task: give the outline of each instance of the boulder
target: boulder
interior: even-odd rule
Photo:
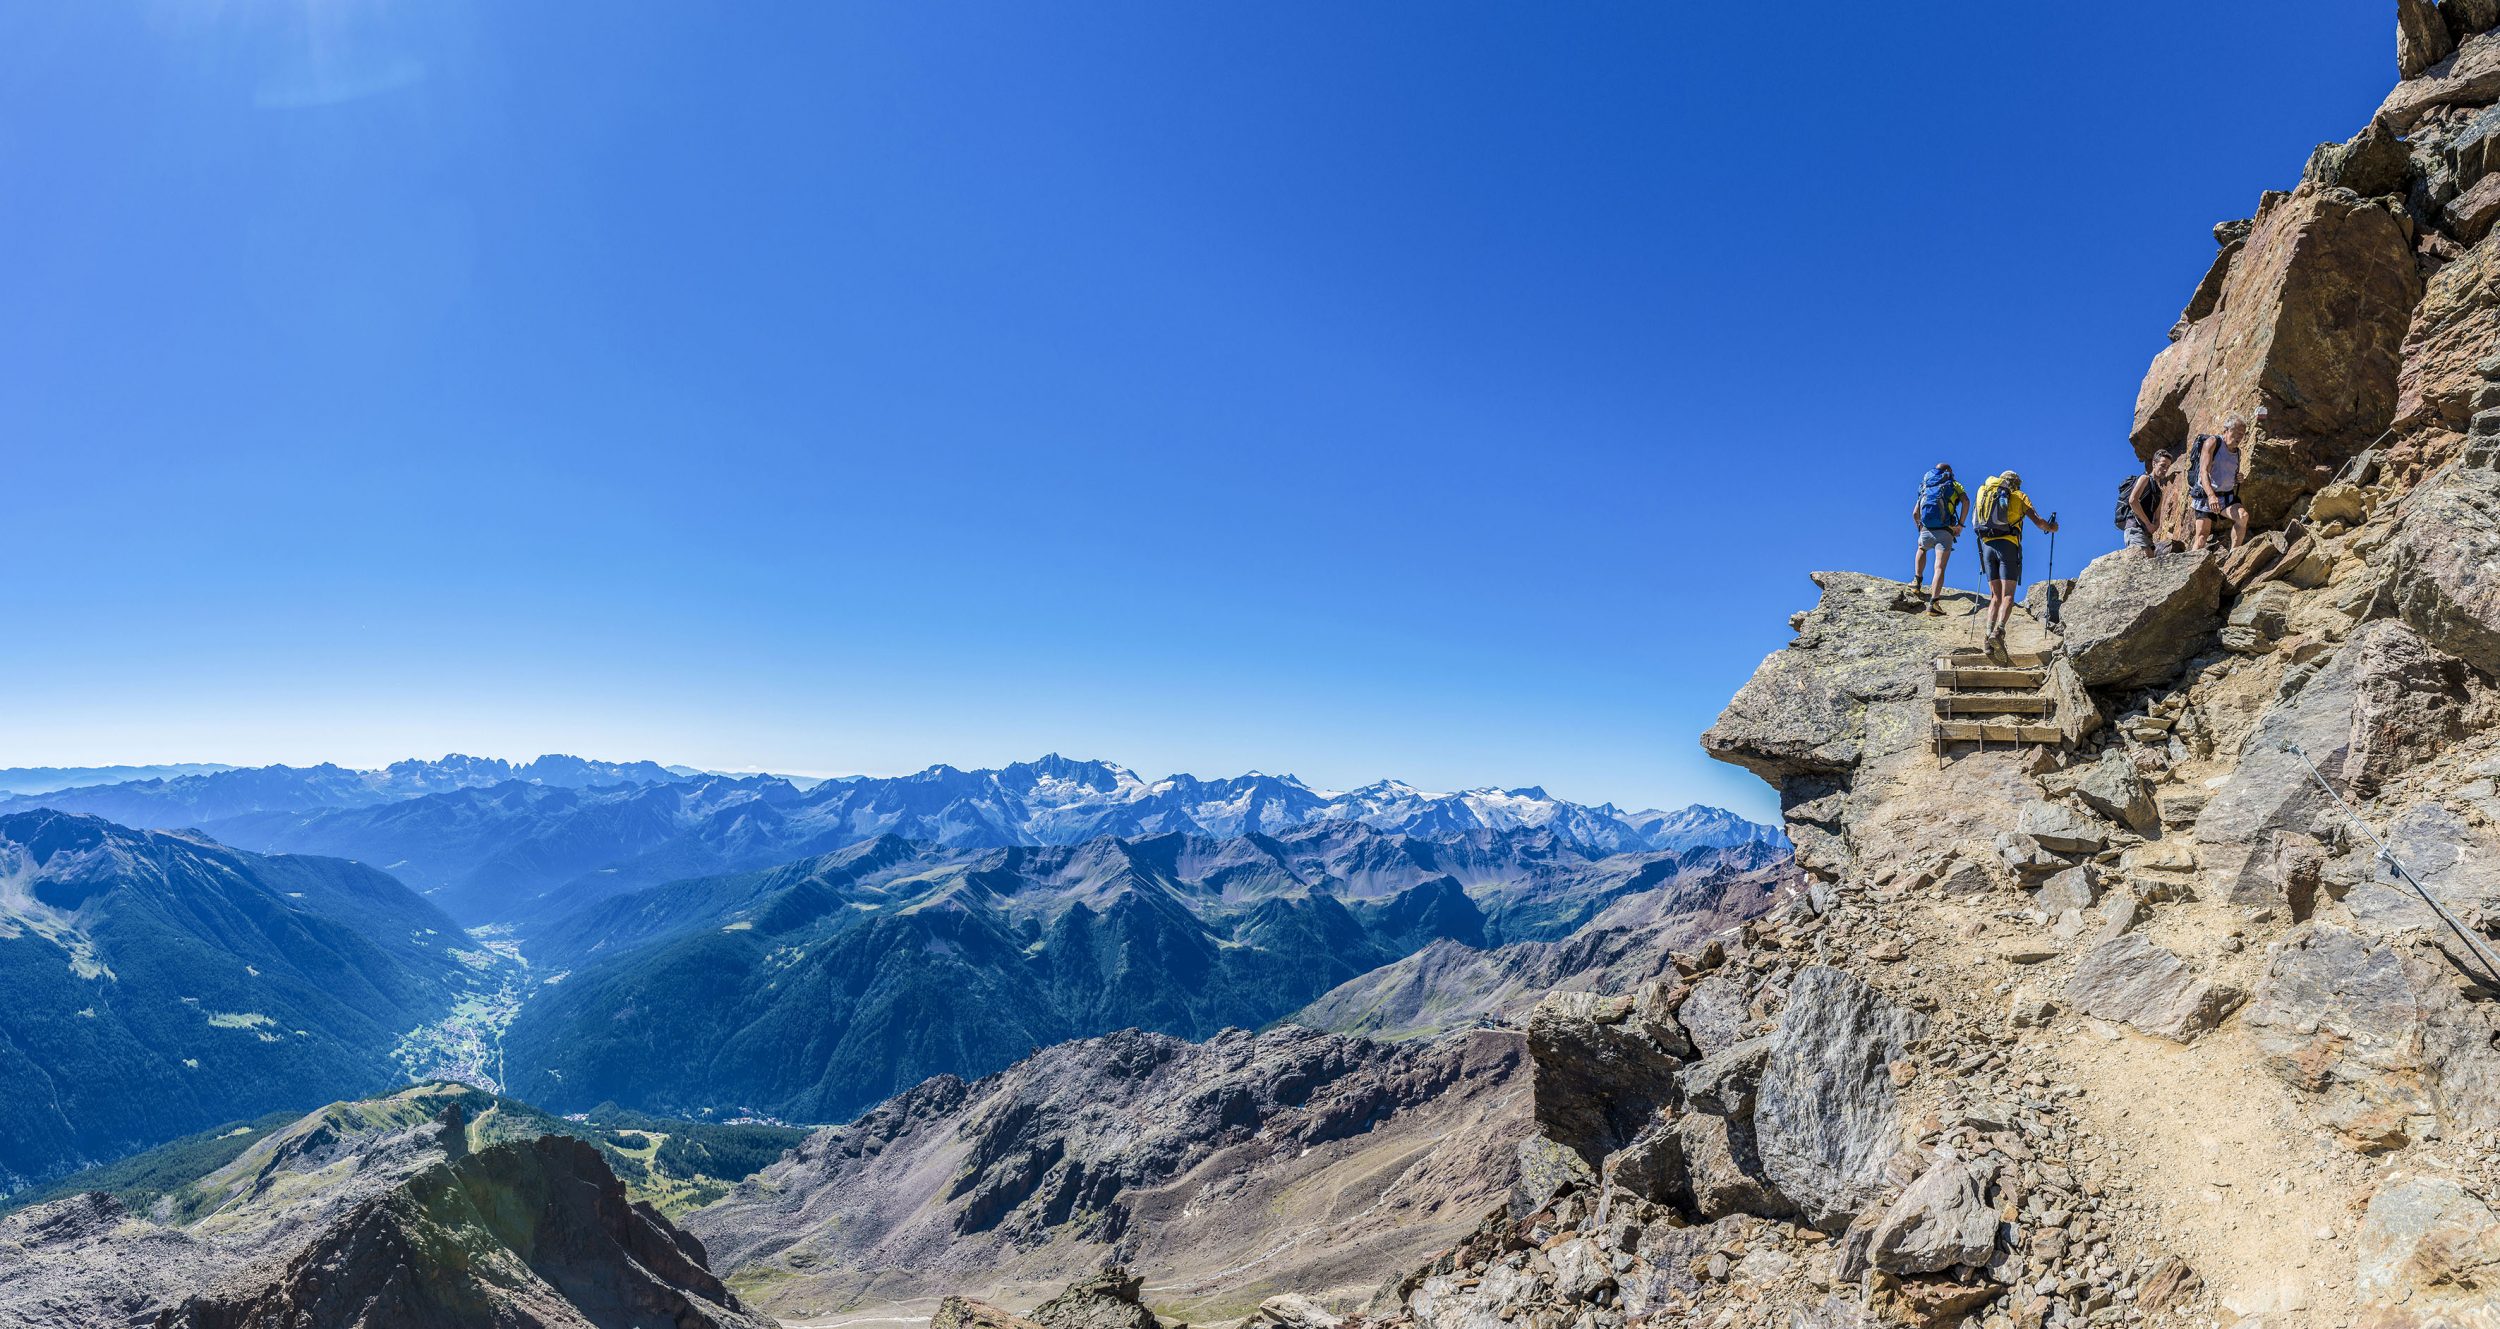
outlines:
[[[1899,1100],[1890,1069],[1928,1030],[1927,1018],[1897,1005],[1849,973],[1824,966],[1808,966],[1794,977],[1765,1065],[1754,1114],[1754,1134],[1766,1177],[1816,1228],[1837,1232],[1878,1197],[1899,1136]]]
[[[2313,153],[2303,175],[2304,183],[2324,188],[2342,187],[2364,197],[2403,193],[2412,167],[2408,148],[2400,138],[2374,123],[2353,138],[2341,144],[2321,144]]]
[[[1516,1178],[1508,1201],[1512,1214],[1522,1218],[1538,1213],[1562,1195],[1592,1190],[1598,1179],[1596,1171],[1578,1151],[1542,1136],[1530,1136],[1515,1146]]]
[[[2121,824],[2140,835],[2157,835],[2161,824],[2153,794],[2128,752],[2120,746],[2105,751],[2099,759],[2071,773],[2061,784],[2095,814]]]
[[[2390,851],[2454,913],[2500,921],[2500,833],[2475,823],[2445,804],[2424,802],[2408,807],[2382,829]],[[2380,865],[2365,847],[2354,853],[2357,880],[2342,893],[2344,908],[2364,931],[2379,935],[2418,932],[2446,945],[2450,935],[2444,924],[2410,887]]]
[[[2490,675],[2500,675],[2500,472],[2458,463],[2415,490],[2390,545],[2390,587],[2398,613],[2426,642]]]
[[[1683,1204],[1689,1195],[1689,1183],[1682,1138],[1671,1124],[1656,1121],[1626,1146],[1607,1156],[1598,1172],[1602,1183],[1655,1204]]]
[[[2469,246],[2479,242],[2491,230],[2495,220],[2500,220],[2500,174],[2488,174],[2447,204],[2443,211],[2443,218],[2460,240]]]
[[[2500,1295],[2500,1215],[2453,1181],[2441,1177],[2398,1176],[2376,1188],[2357,1232],[2354,1298],[2361,1313],[2354,1322],[2372,1329],[2482,1329],[2500,1319],[2493,1306]]]
[[[2098,897],[2094,869],[2088,864],[2075,866],[2053,875],[2043,882],[2035,898],[2041,909],[2053,917],[2070,910],[2084,910],[2092,908]]]
[[[1687,1106],[1702,1111],[1750,1119],[1757,1089],[1773,1043],[1769,1036],[1746,1039],[1706,1057],[1679,1071],[1678,1082]]]
[[[1158,1329],[1157,1320],[1141,1301],[1143,1280],[1118,1265],[1070,1283],[1062,1292],[1034,1309],[1028,1318],[1045,1329]]]
[[[2400,78],[2411,79],[2448,57],[2455,49],[2453,37],[2445,20],[2431,0],[2398,0],[2397,52]]]
[[[1988,1195],[1997,1173],[1993,1163],[1947,1159],[1930,1166],[1886,1212],[1874,1230],[1868,1256],[1873,1265],[1897,1273],[1936,1273],[1958,1265],[1986,1265],[1994,1248],[1999,1219]]]
[[[2057,853],[2074,854],[2095,854],[2107,846],[2107,827],[2064,805],[2044,800],[2029,800],[2017,808],[2017,834],[2029,836],[2043,848]]]
[[[2431,942],[2375,939],[2355,931],[2313,922],[2294,932],[2271,957],[2244,1020],[2270,1071],[2311,1098],[2317,1115],[2351,1146],[2371,1151],[2404,1145],[2420,1123],[2437,1121],[2447,1134],[2472,1134],[2500,1127],[2500,1014],[2458,993],[2450,963]]]
[[[1741,1119],[1697,1111],[1678,1118],[1673,1128],[1684,1165],[1688,1200],[1692,1212],[1705,1222],[1736,1214],[1784,1218],[1796,1211],[1767,1179],[1751,1127]]]
[[[1699,1052],[1712,1055],[1745,1039],[1751,1020],[1749,994],[1739,973],[1723,970],[1695,979],[1676,1015]]]
[[[2411,242],[2396,214],[2346,189],[2310,185],[2265,207],[2224,284],[2219,308],[2156,357],[2140,390],[2131,437],[2142,460],[2161,447],[2180,451],[2193,431],[2217,429],[2230,414],[2250,420],[2240,495],[2259,526],[2279,525],[2301,497],[2325,484],[2338,467],[2383,432],[2396,408],[2402,344],[2423,287]]]
[[[2065,996],[2076,1008],[2097,1018],[2125,1022],[2147,1033],[2183,1043],[2212,1028],[2240,1004],[2243,996],[2236,989],[2202,980],[2176,956],[2138,935],[2130,934],[2099,943],[2083,955],[2066,984]]]
[[[1545,1137],[1572,1149],[1592,1165],[1630,1142],[1673,1099],[1676,1070],[1695,1050],[1668,1007],[1663,986],[1653,982],[1634,995],[1613,997],[1587,992],[1554,992],[1542,1000],[1527,1019],[1527,1044],[1532,1063],[1532,1098],[1535,1122]]]
[[[2459,738],[2472,697],[2464,664],[2429,647],[2409,626],[2380,619],[2363,625],[2286,699],[2278,700],[2267,710],[2244,746],[2234,770],[2196,816],[2195,840],[2204,847],[2198,873],[2210,896],[2226,899],[2244,888],[2239,878],[2259,859],[2274,831],[2322,836],[2337,829],[2331,807],[2299,758],[2284,750],[2285,744],[2298,743],[2326,777],[2348,796],[2371,797],[2387,779],[2438,753]]]
[[[2124,550],[2102,556],[2086,567],[2063,611],[2067,657],[2081,682],[2090,687],[2129,687],[2152,683],[2169,676],[2203,647],[2217,625],[2223,587],[2222,569],[2215,554],[2179,554],[2148,559]]]

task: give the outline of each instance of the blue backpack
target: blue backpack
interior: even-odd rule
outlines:
[[[1931,469],[1923,478],[1916,509],[1917,520],[1923,528],[1942,529],[1953,525],[1951,497],[1962,489],[1949,473],[1940,469]]]

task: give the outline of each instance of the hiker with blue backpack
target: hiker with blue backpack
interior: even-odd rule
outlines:
[[[1926,581],[1926,562],[1931,549],[1935,554],[1934,579],[1925,596],[1927,614],[1942,615],[1940,601],[1949,557],[1959,537],[1968,509],[1968,492],[1955,480],[1950,463],[1938,462],[1922,479],[1913,514],[1919,530],[1912,586],[1916,588]]]
[[[1984,573],[1990,588],[1989,618],[1984,640],[1993,646],[2002,640],[2019,592],[2022,572],[2022,522],[2028,520],[2044,532],[2053,533],[2059,528],[2055,515],[2042,519],[2021,488],[2020,475],[2010,470],[1983,483],[1973,505],[1973,527],[1979,539]]]

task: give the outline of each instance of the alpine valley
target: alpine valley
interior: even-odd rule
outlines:
[[[1132,1189],[1231,1176],[1195,1170],[1232,1135],[1354,1096],[1296,1131],[1334,1150],[1274,1184],[1359,1175],[1413,1148],[1447,1158],[1448,1181],[1417,1193],[1438,1220],[1362,1224],[1379,1262],[1421,1255],[1506,1182],[1475,1164],[1475,1147],[1519,1134],[1525,1060],[1509,1024],[1554,984],[1636,982],[1668,967],[1668,949],[1766,912],[1791,872],[1781,833],[1716,809],[1627,813],[1511,788],[1438,795],[1393,782],[1330,793],[1287,777],[1141,779],[1119,766],[1050,757],[1000,770],[806,782],[632,762],[451,758],[384,767],[211,767],[22,793],[0,812],[1,1188],[36,1207],[0,1230],[0,1324],[102,1299],[118,1318],[193,1279],[235,1279],[235,1305],[303,1296],[290,1271],[359,1213],[390,1209],[406,1232],[468,1222],[490,1156],[526,1190],[606,1173],[663,1228],[766,1165],[809,1124],[897,1113],[942,1133],[1002,1091],[1059,1117],[1102,1102],[1110,1046],[1156,1096],[1205,1097],[1144,1155],[1108,1136],[1078,1233],[1047,1203],[1003,1230],[1031,1280],[1129,1232]],[[746,1274],[816,1298],[890,1283],[889,1243],[790,1283],[791,1242],[767,1242],[778,1265]],[[171,1242],[186,1251],[183,1278],[130,1281],[96,1268]],[[739,1325],[736,1297],[686,1271],[669,1292]],[[604,1218],[606,1258],[688,1235]],[[506,1291],[561,1280],[508,1233]],[[993,1224],[1029,1185],[1002,1178],[969,1222]],[[547,1131],[588,1142],[590,1155],[511,1152]],[[1225,1226],[1231,1250],[1268,1243],[1270,1223]],[[1038,1123],[1016,1149],[1071,1149]]]

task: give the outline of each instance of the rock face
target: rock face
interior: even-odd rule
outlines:
[[[192,1210],[175,1222],[137,1219],[105,1197],[82,1195],[0,1219],[0,1325],[252,1329],[267,1325],[391,1324],[504,1329],[627,1329],[662,1322],[684,1329],[765,1329],[707,1268],[702,1246],[647,1206],[631,1202],[596,1150],[578,1140],[549,1136],[472,1149],[456,1106],[437,1120],[403,1128],[393,1124],[451,1091],[425,1087],[382,1102],[327,1110],[257,1144],[195,1188]]]
[[[2128,934],[2100,943],[2081,959],[2064,993],[2076,1008],[2100,1018],[2125,1022],[2143,1031],[2184,1043],[2215,1027],[2245,996],[2229,986],[2209,983],[2197,977],[2178,957],[2137,935]]]
[[[2157,357],[2139,396],[2131,435],[2140,460],[2165,447],[2177,453],[2195,432],[2217,432],[2227,416],[2240,414],[2253,425],[2243,461],[2242,499],[2259,525],[2279,523],[2299,497],[2323,485],[2337,467],[2384,428],[2395,412],[2402,346],[2423,286],[2403,226],[2395,213],[2346,189],[2311,186],[2268,201],[2225,280],[2215,308]]]
[[[2500,411],[2476,419],[2477,437],[2486,440],[2455,465],[2415,492],[2402,530],[2392,545],[2391,588],[2404,621],[2434,647],[2464,660],[2487,675],[2500,675],[2500,469]]]
[[[1672,1103],[1678,1067],[1695,1049],[1666,1006],[1664,986],[1652,983],[1633,996],[1615,997],[1573,992],[1550,995],[1531,1013],[1527,1028],[1537,1126],[1543,1135],[1576,1151],[1593,1165],[1630,1142],[1660,1109]]]
[[[2372,1152],[2401,1146],[2430,1129],[2467,1137],[2500,1128],[2500,1011],[2460,995],[2449,962],[2427,942],[2371,939],[2353,930],[2313,923],[2290,937],[2267,968],[2246,1018],[2271,1071],[2316,1100],[2318,1115],[2352,1145]]]
[[[2224,897],[2243,887],[2240,877],[2282,834],[2331,834],[2328,803],[2299,757],[2284,747],[2296,743],[2321,772],[2347,796],[2370,797],[2386,781],[2460,738],[2477,692],[2463,664],[2430,648],[2404,624],[2384,620],[2364,625],[2284,702],[2270,708],[2244,747],[2242,759],[2198,815],[2195,836],[2209,848],[2199,876]]]
[[[764,1309],[792,1317],[834,1312],[868,1296],[902,1299],[947,1292],[998,1298],[1018,1287],[1068,1280],[1113,1259],[1215,1299],[1281,1280],[1312,1295],[1370,1286],[1458,1235],[1506,1197],[1517,1143],[1531,1130],[1525,1040],[1517,1032],[1488,1030],[1425,1043],[1391,1045],[1283,1025],[1262,1035],[1232,1030],[1202,1044],[1132,1031],[1055,1046],[979,1082],[933,1079],[845,1126],[826,1129],[686,1222],[732,1279],[755,1282]],[[1339,1204],[1339,1193],[1366,1195],[1363,1204]]]
[[[1926,1030],[1925,1018],[1894,1005],[1846,971],[1818,966],[1801,971],[1788,989],[1787,1004],[1768,1053],[1753,1118],[1754,1135],[1768,1179],[1818,1227],[1841,1228],[1878,1195],[1884,1165],[1891,1159],[1899,1129],[1899,1102],[1889,1069]]]
[[[2063,606],[2067,652],[2079,680],[2089,687],[2141,686],[2167,677],[2205,646],[2219,623],[2223,582],[2219,559],[2213,555],[2178,555],[2147,559],[2123,549],[2099,558],[2086,567]]]

